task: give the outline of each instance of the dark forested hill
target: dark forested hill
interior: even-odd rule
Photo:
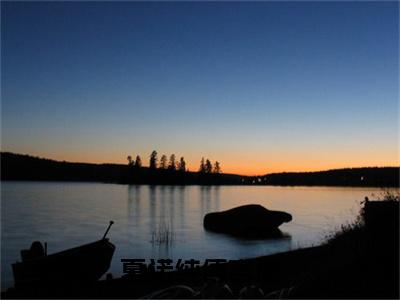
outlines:
[[[79,163],[63,162],[35,157],[27,155],[23,155],[11,153],[1,153],[1,180],[22,180],[55,181],[116,181],[123,180],[126,176],[128,170],[128,166],[113,164],[99,164]]]
[[[263,184],[274,185],[312,185],[337,186],[364,186],[387,187],[395,187],[399,186],[399,181],[400,167],[371,167],[369,168],[356,168],[340,169],[316,172],[307,172],[285,173],[268,174],[261,177],[261,181]]]
[[[146,167],[136,168],[120,164],[96,164],[63,162],[24,155],[1,152],[1,180],[61,181],[86,181],[143,184],[175,184],[179,185],[194,184],[230,184],[237,185],[241,184],[250,185],[304,185],[339,186],[364,186],[387,187],[399,186],[399,179],[400,167],[383,167],[342,169],[316,172],[282,173],[269,174],[262,176],[243,176],[231,174],[206,174],[195,172],[183,172],[164,169],[150,169]]]

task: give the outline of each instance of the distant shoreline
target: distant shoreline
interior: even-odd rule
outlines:
[[[44,180],[6,179],[0,179],[0,184],[8,182],[13,183],[19,183],[23,182],[32,183],[85,183],[98,184],[96,183],[105,184],[125,185],[156,186],[161,186],[184,187],[208,187],[231,186],[243,186],[266,187],[288,187],[286,188],[295,187],[305,187],[338,188],[347,188],[351,189],[354,188],[379,188],[386,189],[399,188],[396,186],[363,186],[341,185],[289,185],[267,184],[206,184],[208,185],[202,184],[158,184],[136,183],[127,183],[113,182],[91,181],[65,180]]]
[[[1,152],[1,181],[45,181],[52,182],[56,181],[69,182],[99,182],[104,183],[127,184],[172,185],[182,186],[191,185],[233,185],[292,186],[361,187],[379,187],[383,188],[394,187],[400,187],[400,167],[375,167],[340,169],[314,172],[289,172],[268,174],[260,176],[248,176],[232,174],[207,174],[196,172],[185,172],[160,169],[150,169],[146,167],[136,168],[119,164],[97,164],[64,162],[6,152]]]

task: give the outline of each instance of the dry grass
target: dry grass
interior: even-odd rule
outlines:
[[[373,195],[377,200],[386,201],[395,201],[399,202],[400,200],[400,189],[396,188],[397,189],[382,189],[382,191],[377,195]]]

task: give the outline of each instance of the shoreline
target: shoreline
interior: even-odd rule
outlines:
[[[103,181],[81,180],[43,180],[31,179],[33,180],[25,179],[0,179],[0,183],[13,182],[46,183],[92,183],[111,184],[131,186],[163,186],[184,187],[189,186],[210,187],[227,186],[246,187],[250,186],[255,187],[295,187],[323,187],[328,188],[332,187],[339,188],[360,188],[383,189],[398,189],[400,186],[385,186],[373,185],[369,186],[361,185],[326,185],[322,184],[306,185],[302,184],[296,185],[270,184],[234,184],[236,183],[228,184],[178,184],[156,183],[129,183],[123,182]]]
[[[338,169],[312,172],[288,172],[249,176],[235,174],[185,171],[144,167],[136,167],[119,164],[100,164],[78,163],[52,160],[25,155],[5,152],[1,152],[1,180],[36,181],[60,181],[93,182],[128,184],[173,185],[209,185],[278,186],[338,186],[361,187],[400,187],[400,167],[371,167]]]
[[[102,298],[107,295],[111,298],[139,298],[147,295],[156,290],[162,289],[172,285],[190,285],[199,288],[209,278],[221,278],[218,280],[230,281],[231,283],[242,277],[247,277],[250,270],[265,264],[269,265],[269,269],[274,268],[280,268],[285,264],[289,264],[294,260],[300,261],[302,267],[329,251],[326,245],[315,246],[297,249],[258,257],[234,260],[221,264],[184,271],[158,272],[136,275],[126,274],[116,278],[100,280],[90,285],[75,287],[75,293],[78,289],[78,294],[69,293],[65,290],[53,289],[49,286],[39,288],[35,287],[32,289],[28,288],[23,290],[12,287],[8,288],[1,292],[1,298],[28,298],[32,297],[32,293],[36,294],[39,290],[39,298],[49,293],[55,297],[87,298]],[[272,279],[270,275],[263,279]],[[276,282],[271,286],[280,286]],[[131,286],[135,286],[135,290],[131,290]]]
[[[238,260],[196,269],[170,272],[149,272],[139,275],[126,275],[114,279],[107,275],[108,279],[87,284],[60,287],[45,285],[16,290],[12,288],[2,293],[2,298],[175,298],[238,298],[244,290],[261,291],[258,295],[252,294],[252,298],[350,298],[391,298],[395,299],[399,297],[399,201],[371,201],[365,204],[361,216],[363,220],[347,226],[342,226],[342,231],[338,232],[322,245],[304,248],[253,258]]]

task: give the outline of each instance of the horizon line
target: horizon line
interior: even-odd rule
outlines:
[[[222,174],[229,175],[233,175],[249,177],[258,177],[275,174],[292,173],[309,173],[326,172],[338,170],[354,169],[373,168],[400,168],[400,166],[388,165],[383,166],[369,166],[359,167],[361,166],[355,167],[344,167],[328,169],[323,169],[308,171],[285,171],[266,173],[255,175],[248,175],[236,173],[228,173],[222,172]],[[111,164],[116,165],[127,166],[127,164],[118,163],[112,162],[95,162],[73,161],[61,160],[28,154],[25,154],[8,151],[0,151],[1,154],[10,154],[24,156],[28,156],[34,158],[54,161],[57,162],[73,163],[80,164],[91,164],[98,165]],[[187,172],[197,173],[199,171],[194,171],[188,170]],[[149,166],[141,166],[144,168],[149,168]]]

